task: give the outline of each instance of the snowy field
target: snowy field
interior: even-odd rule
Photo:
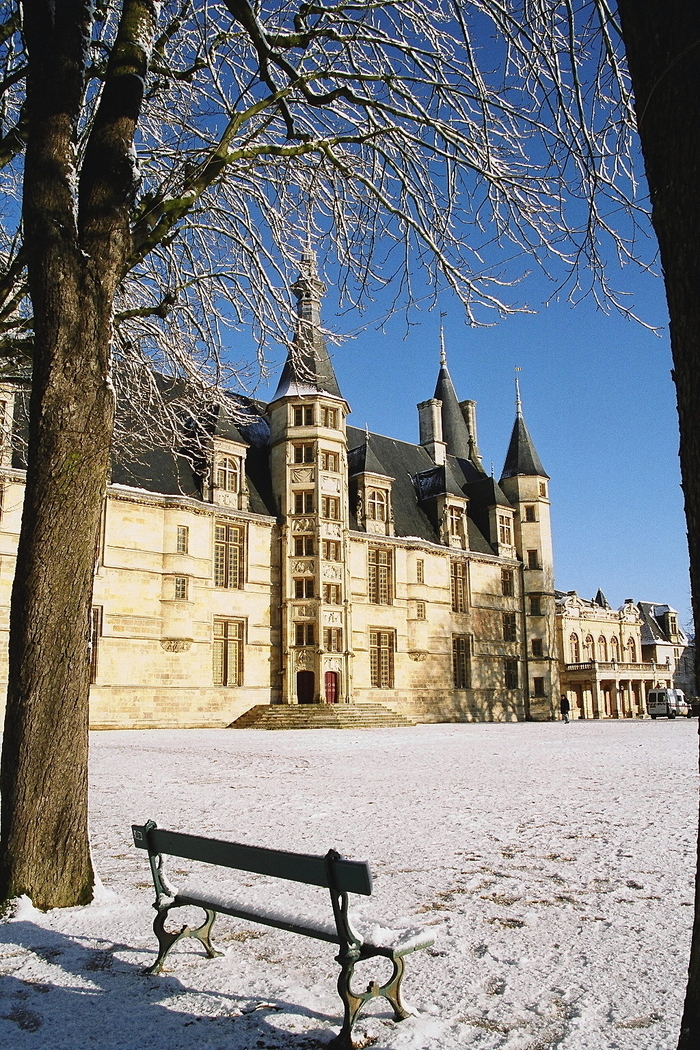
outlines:
[[[697,721],[680,721],[429,726],[382,731],[133,731],[92,735],[91,823],[94,858],[105,889],[90,907],[41,914],[22,901],[12,920],[0,925],[0,1046],[13,1050],[132,1050],[310,1050],[325,1045],[338,1030],[342,1015],[332,945],[219,916],[213,936],[226,956],[208,961],[196,941],[183,941],[170,953],[167,975],[149,978],[141,971],[154,960],[152,889],[146,854],[131,845],[130,825],[153,817],[161,826],[296,851],[324,853],[332,846],[350,858],[368,860],[376,878],[372,898],[355,898],[357,926],[430,926],[436,946],[408,957],[404,992],[417,1014],[396,1025],[384,1000],[375,1000],[355,1029],[357,1043],[387,1050],[671,1050],[675,1048],[683,998],[692,911],[692,884],[697,801]],[[261,878],[238,875],[244,893],[272,903]],[[320,897],[304,904],[325,918],[330,911],[326,894]],[[364,985],[383,964],[369,961],[357,970]],[[185,880],[183,862],[172,861],[171,881]],[[296,908],[304,889],[291,885]]]

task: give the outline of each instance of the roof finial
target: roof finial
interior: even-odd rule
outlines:
[[[444,327],[441,321],[440,328],[440,365],[442,366],[446,365],[446,358],[444,334]],[[442,318],[447,316],[447,312],[441,312],[440,317]]]
[[[520,366],[516,366],[515,369],[516,409],[517,416],[522,416],[522,404],[520,395],[519,378],[518,374],[521,370]]]
[[[370,435],[368,423],[366,423],[365,428],[365,443],[367,446],[369,445]]]

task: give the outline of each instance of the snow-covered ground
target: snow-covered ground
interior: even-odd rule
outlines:
[[[376,879],[373,898],[355,898],[357,925],[396,928],[421,924],[435,930],[435,947],[408,957],[403,991],[418,1014],[396,1025],[384,1000],[375,1000],[356,1027],[356,1039],[380,1050],[492,1050],[671,1050],[676,1044],[688,957],[697,806],[697,721],[449,725],[375,731],[136,731],[93,734],[91,814],[93,852],[105,890],[92,906],[42,914],[21,902],[13,920],[0,924],[0,1045],[9,1049],[197,1050],[307,1050],[323,1045],[337,1032],[342,1014],[332,945],[219,916],[213,934],[226,957],[207,960],[197,943],[186,939],[172,951],[164,977],[142,975],[154,958],[152,890],[146,854],[131,844],[130,825],[153,818],[162,826],[295,851],[324,853],[332,846],[353,859],[368,859]],[[301,893],[321,895],[305,905],[327,917],[327,897],[292,885],[290,907],[301,908]],[[244,893],[263,899],[262,879],[232,874]],[[358,969],[362,984],[376,975],[377,961]],[[173,860],[171,881],[183,880],[185,864]]]

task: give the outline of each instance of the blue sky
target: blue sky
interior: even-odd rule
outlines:
[[[551,483],[556,586],[591,598],[600,586],[615,608],[626,598],[669,603],[677,609],[685,626],[691,621],[686,537],[678,457],[678,432],[663,280],[631,271],[624,276],[636,311],[661,330],[657,335],[617,314],[604,315],[590,299],[573,308],[562,301],[539,309],[537,314],[511,316],[490,328],[468,328],[460,305],[446,296],[434,311],[413,311],[408,334],[405,315],[395,315],[379,331],[365,320],[366,328],[331,350],[340,388],[352,407],[351,424],[409,441],[418,441],[417,403],[433,395],[438,370],[440,311],[446,311],[444,322],[448,364],[459,398],[476,399],[479,443],[485,468],[500,476],[514,419],[514,368],[519,365],[524,416]],[[334,319],[330,292],[324,316],[325,325],[343,335],[364,321],[347,314]],[[533,307],[551,291],[539,278],[518,291]]]

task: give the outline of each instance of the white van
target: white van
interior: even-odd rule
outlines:
[[[677,716],[692,717],[692,711],[682,690],[666,688],[657,688],[649,691],[647,698],[647,711],[651,718],[666,717],[673,719]]]

